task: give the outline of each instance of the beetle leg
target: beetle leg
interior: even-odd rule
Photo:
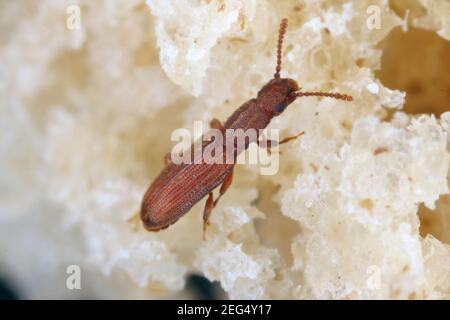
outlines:
[[[205,234],[207,225],[209,225],[209,217],[214,207],[213,193],[211,192],[210,192],[205,205],[203,216],[203,240],[205,240]]]
[[[218,201],[222,196],[227,191],[230,186],[232,182],[233,176],[233,170],[231,170],[231,172],[225,177],[224,181],[221,186],[220,189],[218,198],[214,201],[214,207],[217,205]]]
[[[274,140],[265,140],[265,146],[261,146],[262,141],[260,141],[258,142],[258,146],[267,148],[266,149],[270,156],[271,152],[271,148],[272,148],[278,145],[284,144],[291,141],[296,139],[303,135],[305,132],[303,131],[298,134],[294,136],[287,137],[278,142]]]
[[[212,129],[216,129],[222,131],[223,133],[224,129],[223,124],[218,119],[214,118],[210,121],[210,126]]]
[[[209,218],[214,207],[217,205],[218,201],[227,190],[231,184],[232,182],[233,174],[233,170],[225,177],[224,181],[221,186],[219,191],[219,195],[215,201],[213,197],[212,191],[209,195],[205,205],[203,217],[204,222],[203,225],[203,239],[205,239],[205,235],[206,229],[209,224]]]
[[[262,148],[266,148],[269,155],[271,155],[271,148],[277,146],[279,143],[275,140],[264,140],[262,141],[258,141],[258,146]]]

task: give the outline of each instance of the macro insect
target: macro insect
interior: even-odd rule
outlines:
[[[235,163],[188,163],[176,164],[170,161],[166,155],[166,165],[147,190],[143,198],[140,213],[140,217],[145,228],[150,231],[156,231],[167,228],[190,210],[194,205],[207,196],[203,214],[203,238],[212,211],[220,199],[231,185]],[[277,62],[274,76],[258,93],[256,98],[252,98],[236,110],[223,125],[218,119],[213,119],[210,124],[211,128],[217,129],[223,132],[229,129],[257,130],[266,128],[273,117],[280,115],[286,108],[299,97],[310,96],[328,97],[348,101],[354,100],[351,96],[345,94],[321,92],[301,92],[296,80],[280,77],[282,58],[282,45],[287,26],[287,19],[283,19],[280,23],[277,50]],[[246,141],[243,146],[233,145],[234,157],[246,149],[251,141]],[[282,144],[294,139],[303,133],[296,136],[283,139],[277,144]],[[213,199],[213,191],[220,185],[218,198]],[[194,144],[186,152],[193,152]],[[203,146],[209,142],[202,142]]]

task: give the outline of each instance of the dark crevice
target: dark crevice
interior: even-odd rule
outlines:
[[[419,207],[419,211],[418,213],[420,221],[420,233],[422,237],[424,237],[429,234],[433,236],[444,243],[450,244],[450,195],[444,195],[439,198],[436,204],[436,210],[431,210],[426,207],[422,204]]]
[[[222,299],[226,298],[226,294],[220,286],[219,282],[211,282],[206,278],[200,275],[196,274],[190,274],[187,280],[187,289],[193,294],[195,299],[207,300]]]
[[[450,77],[449,73],[450,67],[450,42],[442,38],[434,32],[411,27],[405,33],[398,27],[390,33],[388,37],[380,44],[383,54],[381,68],[376,74],[383,84],[389,88],[404,91],[407,95],[403,111],[409,114],[417,114],[426,113],[438,116],[444,112],[450,110]]]

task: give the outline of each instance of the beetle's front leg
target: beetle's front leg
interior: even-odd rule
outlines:
[[[219,195],[216,200],[213,199],[213,195],[212,191],[209,195],[205,205],[203,217],[204,222],[203,225],[203,239],[205,239],[205,235],[206,229],[209,224],[209,218],[213,209],[217,204],[219,199],[223,196],[230,186],[232,182],[234,167],[229,174],[225,177],[224,181],[221,186],[219,191]]]
[[[278,145],[284,144],[291,141],[296,139],[303,135],[305,132],[303,131],[298,134],[293,136],[287,137],[278,142],[275,140],[268,140],[258,141],[258,146],[261,147],[266,148],[268,153],[271,154],[271,148],[272,148]]]

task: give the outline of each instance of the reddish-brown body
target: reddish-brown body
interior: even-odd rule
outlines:
[[[176,221],[187,212],[199,201],[213,190],[220,185],[233,169],[234,164],[175,164],[170,162],[152,184],[147,191],[144,197],[142,205],[141,216],[145,226],[149,230],[158,230],[168,226]],[[255,98],[246,103],[233,113],[224,125],[224,129],[237,129],[262,128],[266,127],[270,120],[267,114],[257,107]],[[192,148],[186,152],[191,152]]]
[[[208,218],[212,209],[216,204],[218,199],[213,202],[212,191],[222,184],[219,198],[226,190],[231,182],[231,176],[235,164],[209,164],[205,163],[177,164],[170,162],[153,182],[146,192],[143,198],[140,215],[146,229],[152,231],[164,229],[175,222],[203,198],[209,194],[204,213],[204,227],[208,222]],[[267,83],[259,92],[256,98],[250,100],[244,104],[231,115],[222,127],[221,130],[232,129],[255,129],[257,133],[268,125],[272,118],[282,113],[288,105],[292,103],[299,96],[324,96],[347,100],[351,100],[350,96],[339,94],[316,92],[299,92],[299,87],[293,79],[280,78],[279,74],[281,63],[281,48],[283,36],[288,21],[284,19],[280,27],[280,33],[278,45],[278,59],[276,72],[274,78]],[[241,147],[234,145],[235,156],[248,147],[248,143]],[[205,142],[204,146],[213,142]],[[191,150],[186,152],[192,152],[192,145]]]

